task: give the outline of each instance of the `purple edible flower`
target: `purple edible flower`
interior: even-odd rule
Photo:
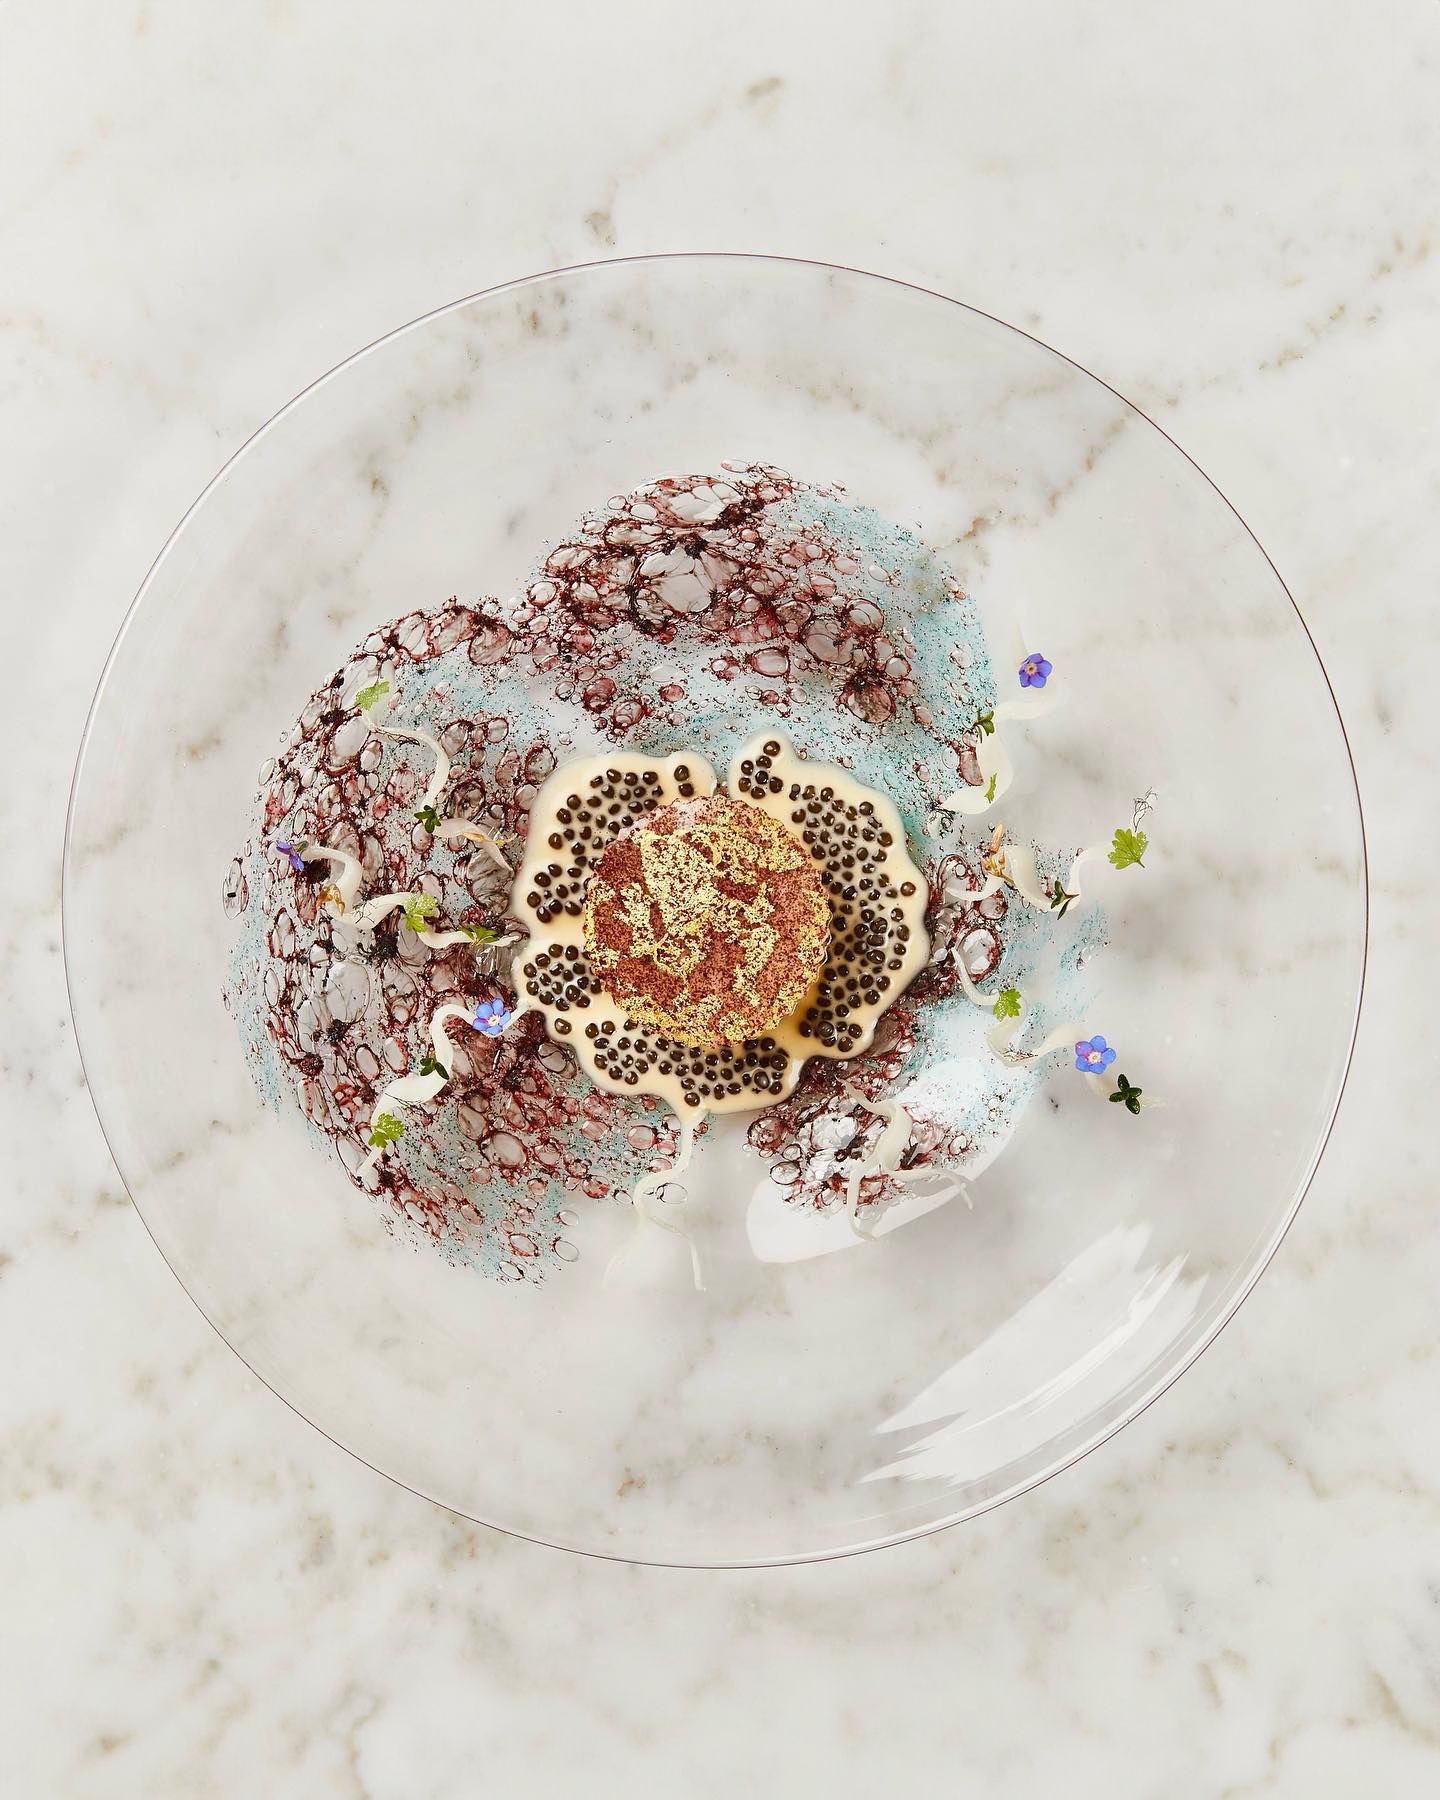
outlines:
[[[1089,1074],[1101,1073],[1116,1060],[1117,1051],[1108,1044],[1103,1036],[1096,1035],[1089,1040],[1083,1040],[1075,1043],[1076,1070]]]
[[[298,873],[303,872],[305,865],[304,860],[293,843],[287,840],[276,840],[273,846],[274,851],[286,859],[293,871]]]
[[[1043,689],[1054,665],[1042,655],[1035,653],[1026,657],[1018,670],[1021,687],[1033,687]]]
[[[478,1006],[470,1022],[476,1031],[488,1036],[497,1037],[503,1032],[511,1017],[510,1011],[501,1000],[482,1001]]]

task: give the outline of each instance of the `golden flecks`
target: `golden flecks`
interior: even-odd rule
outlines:
[[[756,1037],[797,1006],[825,958],[829,910],[810,855],[783,826],[756,808],[714,797],[685,803],[652,815],[602,858],[587,889],[583,919],[587,955],[598,978],[632,1018],[688,1043],[709,1046]]]

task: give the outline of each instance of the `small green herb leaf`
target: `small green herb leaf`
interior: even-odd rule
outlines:
[[[993,713],[993,709],[988,709],[977,714],[973,729],[977,730],[985,735],[993,735],[995,728]]]
[[[406,896],[404,908],[405,921],[411,930],[417,932],[425,928],[425,921],[439,910],[439,901],[434,896],[426,894],[412,894]]]
[[[435,807],[427,804],[419,809],[415,814],[416,819],[432,834],[437,830],[440,822],[440,817]]]
[[[433,1053],[427,1052],[421,1062],[419,1072],[421,1076],[426,1076],[438,1074],[448,1081],[449,1077],[449,1070],[437,1060]]]
[[[997,781],[996,773],[992,773],[986,788],[986,796],[987,802],[993,802],[995,798]]]
[[[463,924],[458,927],[473,943],[486,943],[495,941],[499,934],[494,928],[488,926],[471,924]]]
[[[1063,919],[1069,907],[1080,896],[1066,891],[1062,883],[1057,880],[1054,884],[1050,902],[1050,909],[1058,911],[1058,916]]]
[[[1107,860],[1119,870],[1132,865],[1144,867],[1142,859],[1148,847],[1147,835],[1141,831],[1119,828],[1114,832],[1113,843]]]
[[[368,1142],[372,1148],[382,1149],[398,1141],[404,1135],[405,1127],[393,1114],[382,1112],[374,1121]]]
[[[354,705],[363,711],[367,711],[391,691],[388,680],[380,679],[359,690],[354,698]]]
[[[1138,1115],[1141,1110],[1141,1097],[1143,1090],[1131,1083],[1123,1073],[1118,1076],[1117,1090],[1108,1097],[1111,1103],[1123,1103],[1131,1114]]]
[[[994,1003],[993,1012],[996,1019],[1019,1018],[1021,1010],[1021,995],[1019,990],[1013,987],[1007,987],[999,992]]]

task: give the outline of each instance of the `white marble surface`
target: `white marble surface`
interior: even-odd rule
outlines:
[[[0,598],[11,633],[12,781],[0,971],[9,1184],[0,1223],[0,1791],[18,1796],[620,1794],[770,1792],[1106,1795],[1111,1800],[1425,1792],[1440,1779],[1440,1438],[1433,1427],[1440,1250],[1432,1224],[1435,967],[1422,948],[1437,875],[1427,664],[1436,654],[1440,260],[1440,18],[1422,4],[1180,8],[897,6],[847,29],[796,2],[704,13],[654,6],[340,8],[334,1],[227,8],[14,0],[0,17]],[[1275,1264],[1236,1320],[1174,1391],[1084,1464],[986,1519],[896,1551],[790,1571],[705,1576],[586,1562],[510,1541],[446,1515],[373,1477],[255,1386],[178,1289],[120,1190],[83,1090],[67,1022],[57,924],[61,815],[73,747],[109,640],[156,547],[209,474],[274,406],[353,347],[445,298],[541,267],[613,251],[760,248],[874,266],[939,287],[1036,331],[1152,410],[1235,500],[1286,575],[1327,659],[1354,741],[1369,818],[1375,916],[1369,997],[1351,1089],[1321,1174]]]

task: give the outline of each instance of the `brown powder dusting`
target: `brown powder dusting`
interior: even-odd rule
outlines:
[[[825,959],[830,914],[819,873],[809,853],[783,826],[759,809],[718,795],[659,808],[615,840],[596,864],[587,890],[583,919],[587,956],[603,986],[633,1019],[691,1045],[710,1046],[756,1038],[799,1006]]]

